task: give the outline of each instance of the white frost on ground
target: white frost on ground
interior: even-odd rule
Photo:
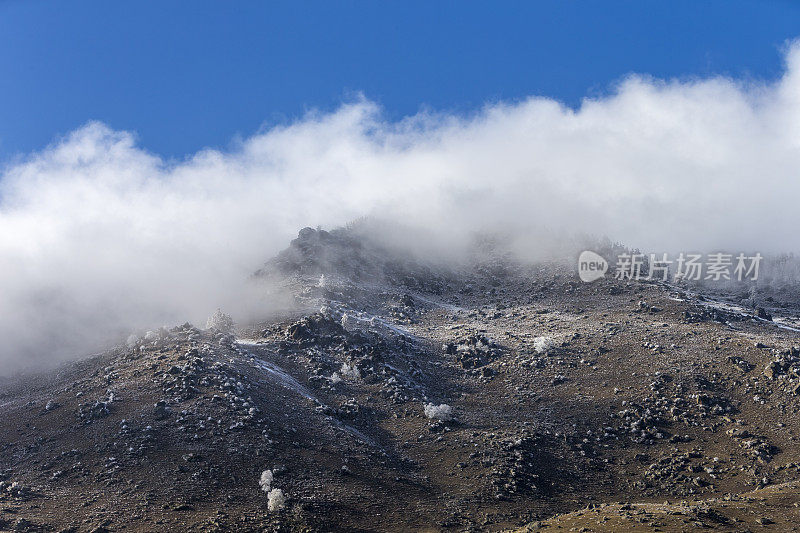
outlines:
[[[285,387],[298,393],[308,399],[314,401],[318,399],[305,387],[289,374],[276,365],[266,360],[259,358],[248,352],[249,355],[253,355],[253,366],[268,373],[278,380],[279,383]]]

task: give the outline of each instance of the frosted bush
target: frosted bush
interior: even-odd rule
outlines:
[[[533,344],[535,351],[540,354],[545,354],[551,351],[555,346],[555,342],[552,337],[546,336],[539,336],[534,339]]]
[[[436,405],[432,403],[426,403],[424,406],[424,413],[429,418],[444,421],[448,421],[453,419],[453,411],[451,406],[447,404]]]
[[[206,329],[212,329],[224,333],[232,333],[235,327],[234,321],[231,316],[224,313],[218,308],[217,311],[207,320]]]
[[[268,494],[268,507],[269,511],[277,511],[281,509],[285,506],[285,497],[283,491],[280,489],[272,489]]]
[[[342,366],[339,372],[341,375],[343,377],[352,379],[357,380],[361,378],[360,372],[353,362],[353,364],[345,362]]]
[[[137,335],[133,334],[132,333],[127,339],[126,343],[129,348],[133,348],[138,345],[140,339]]]
[[[266,470],[262,472],[259,481],[259,485],[262,491],[267,493],[270,492],[273,479],[273,474],[271,470]]]

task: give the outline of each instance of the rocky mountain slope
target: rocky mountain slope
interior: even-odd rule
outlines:
[[[278,319],[232,328],[222,319],[206,330],[189,324],[155,331],[103,354],[42,373],[6,380],[0,390],[0,529],[30,531],[494,531],[519,528],[682,531],[699,527],[735,531],[760,528],[783,531],[798,524],[795,496],[800,475],[800,337],[791,306],[770,319],[671,285],[606,279],[583,285],[570,267],[555,263],[524,266],[494,255],[451,270],[428,265],[379,246],[349,230],[326,232],[305,228],[291,246],[256,274],[257,280],[279,284],[293,294],[297,307]]]

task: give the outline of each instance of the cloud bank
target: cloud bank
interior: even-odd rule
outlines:
[[[274,127],[242,141],[228,151],[204,150],[183,161],[167,161],[136,146],[136,136],[92,121],[44,150],[8,165],[0,176],[0,372],[24,362],[81,353],[131,329],[190,321],[202,324],[218,305],[233,312],[248,296],[244,280],[304,226],[334,227],[366,215],[377,215],[427,229],[435,245],[460,242],[473,231],[506,231],[516,235],[520,249],[536,256],[542,233],[592,233],[654,251],[731,249],[769,251],[800,251],[797,225],[800,196],[800,45],[787,48],[785,74],[772,84],[719,78],[663,81],[636,75],[623,80],[609,96],[585,100],[577,111],[545,97],[491,104],[468,117],[424,112],[395,122],[384,119],[379,106],[363,98],[328,114],[312,113],[293,123]]]

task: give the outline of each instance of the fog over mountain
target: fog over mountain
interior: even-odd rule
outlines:
[[[493,102],[467,116],[425,111],[399,121],[386,120],[377,104],[363,97],[330,113],[310,113],[295,122],[270,127],[223,150],[206,149],[181,160],[166,160],[138,146],[135,132],[116,131],[101,122],[90,122],[37,153],[25,155],[7,165],[0,176],[0,361],[4,372],[29,363],[85,353],[132,330],[188,321],[201,324],[218,306],[241,318],[271,305],[247,284],[250,274],[305,226],[337,227],[364,216],[377,216],[420,231],[413,237],[422,252],[454,258],[475,231],[508,235],[521,258],[547,257],[560,237],[581,234],[602,235],[650,251],[715,250],[794,252],[800,250],[797,216],[800,183],[800,44],[787,47],[785,74],[773,83],[725,78],[660,80],[638,75],[624,79],[605,96],[585,100],[577,110],[547,98],[533,96],[520,102]]]

